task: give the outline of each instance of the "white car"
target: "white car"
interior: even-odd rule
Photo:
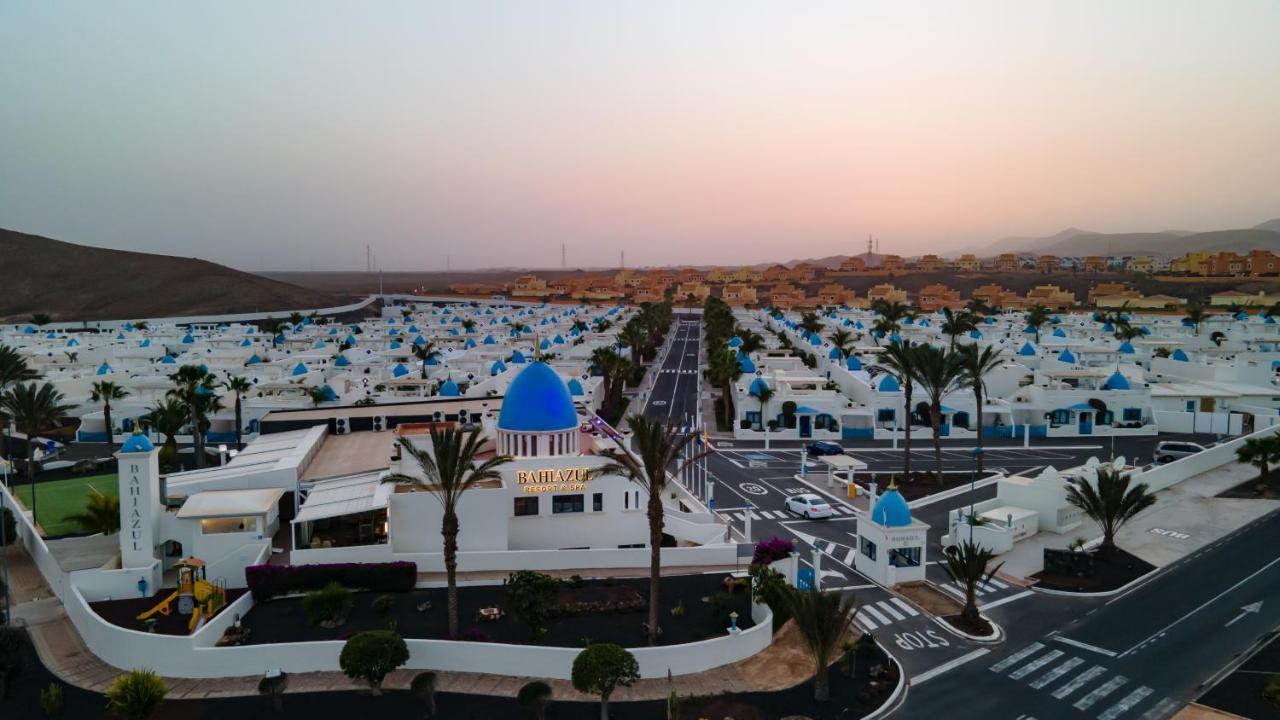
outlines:
[[[834,512],[829,503],[816,494],[800,494],[787,499],[785,509],[789,512],[808,519],[827,518],[832,516]]]

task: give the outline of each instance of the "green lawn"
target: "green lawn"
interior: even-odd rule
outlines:
[[[118,475],[108,474],[37,483],[36,490],[36,519],[49,537],[78,532],[80,527],[75,523],[67,520],[67,516],[82,512],[93,489],[111,496],[118,496]],[[11,487],[17,497],[27,508],[31,508],[31,486],[21,477],[11,477]]]

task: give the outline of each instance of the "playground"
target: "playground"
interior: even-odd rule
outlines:
[[[56,537],[81,533],[81,527],[67,518],[83,511],[94,490],[113,497],[118,495],[118,474],[111,474],[38,482],[36,486],[36,520],[44,530],[47,537]],[[31,492],[33,487],[22,477],[10,476],[10,488],[19,501],[29,510],[32,506]]]
[[[107,621],[122,627],[170,635],[190,635],[228,604],[246,593],[245,589],[226,589],[220,580],[210,581],[205,578],[203,561],[188,557],[175,565],[178,575],[178,586],[162,588],[147,597],[91,603],[92,609]]]

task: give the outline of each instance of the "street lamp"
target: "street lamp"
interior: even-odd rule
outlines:
[[[984,452],[983,447],[975,447],[971,453],[973,460],[973,464],[971,468],[971,483],[970,494],[971,498],[969,522],[970,530],[970,536],[969,541],[972,546],[974,539],[975,512],[974,505],[976,486],[976,473],[979,460]]]

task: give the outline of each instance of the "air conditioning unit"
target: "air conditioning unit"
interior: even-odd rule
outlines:
[[[387,418],[384,416],[373,416],[372,421],[372,427],[375,432],[384,432],[389,426],[387,422]]]
[[[337,435],[344,435],[351,432],[350,419],[347,417],[339,417],[335,419],[335,431]]]

